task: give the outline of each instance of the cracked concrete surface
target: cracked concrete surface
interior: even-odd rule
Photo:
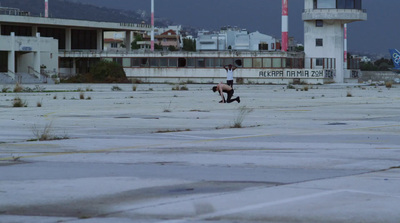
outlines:
[[[187,85],[190,91],[172,91],[170,85],[137,85],[137,91],[132,92],[132,85],[119,85],[124,91],[115,92],[110,89],[115,85],[91,84],[92,91],[84,93],[92,100],[78,100],[79,94],[76,89],[86,89],[88,85],[61,84],[44,86],[48,92],[34,92],[17,94],[29,103],[27,108],[13,108],[10,104],[16,93],[3,93],[0,97],[0,216],[0,222],[172,222],[277,222],[399,222],[400,184],[400,123],[400,87],[389,88],[370,86],[338,85],[311,86],[308,91],[288,89],[284,86],[235,85],[235,94],[241,96],[242,104],[218,104],[220,97],[211,91],[211,85]],[[32,125],[42,129],[51,122],[51,134],[56,137],[67,136],[65,140],[33,141]],[[245,128],[231,128],[241,106],[253,109],[245,118],[242,124]],[[42,107],[35,107],[36,101],[42,101]],[[349,90],[353,97],[346,96]]]

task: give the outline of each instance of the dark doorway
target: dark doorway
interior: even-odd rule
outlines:
[[[4,73],[8,72],[8,52],[6,51],[0,51],[0,72]]]

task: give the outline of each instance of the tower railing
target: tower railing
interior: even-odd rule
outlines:
[[[329,8],[314,8],[312,9],[303,9],[303,13],[309,13],[317,11],[330,12],[344,12],[342,11],[351,12],[360,12],[360,11],[364,13],[367,13],[367,10],[365,9],[345,9]]]

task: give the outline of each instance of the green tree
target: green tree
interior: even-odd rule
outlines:
[[[154,44],[154,49],[157,50],[163,50],[163,46],[159,44]]]
[[[304,46],[297,46],[295,49],[296,52],[304,52]]]
[[[140,35],[136,35],[134,41],[132,41],[131,45],[131,49],[140,49],[140,45],[136,44],[138,43],[136,42],[143,41],[143,37]]]
[[[168,49],[170,51],[177,51],[177,48],[174,46],[169,46]]]
[[[362,62],[360,68],[364,71],[389,71],[391,67],[392,68],[393,68],[393,64],[392,60],[383,58],[379,59],[374,62]]]
[[[377,69],[377,68],[373,63],[369,62],[363,62],[361,63],[360,64],[360,69],[364,71],[376,71]]]
[[[185,38],[183,40],[183,51],[190,51],[195,52],[196,50],[196,40]]]

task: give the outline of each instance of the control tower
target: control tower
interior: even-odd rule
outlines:
[[[362,0],[305,0],[305,7],[302,16],[304,23],[304,43],[306,57],[305,64],[306,68],[314,68],[318,67],[322,68],[326,66],[326,61],[333,61],[325,58],[334,58],[335,68],[336,72],[333,80],[338,83],[343,83],[345,78],[349,78],[349,73],[344,63],[344,24],[359,21],[363,21],[367,20],[367,15],[366,11],[362,9]]]

